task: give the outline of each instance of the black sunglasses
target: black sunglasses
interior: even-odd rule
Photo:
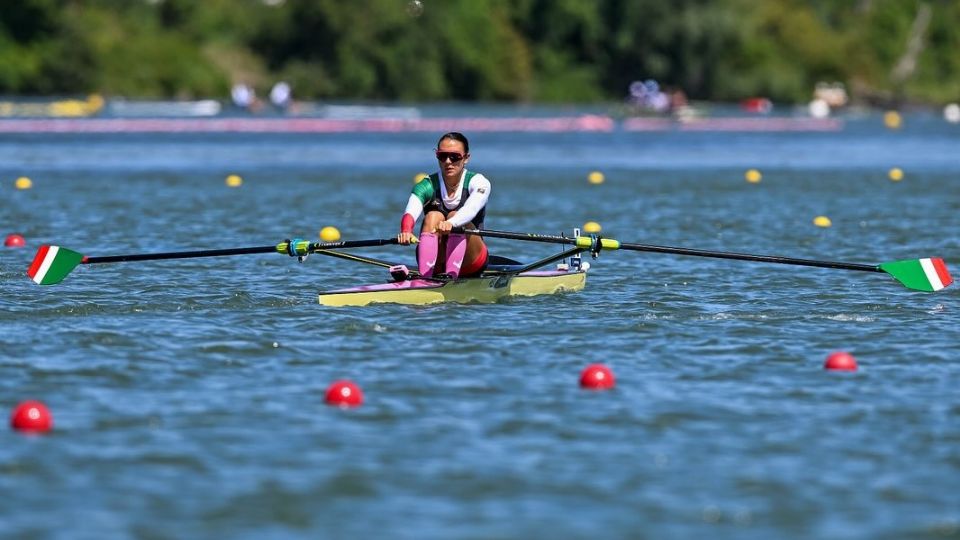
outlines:
[[[449,159],[450,163],[457,163],[464,159],[466,155],[456,152],[452,152],[436,151],[436,156],[439,162],[445,162]]]

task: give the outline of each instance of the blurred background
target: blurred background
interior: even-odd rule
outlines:
[[[802,105],[805,113],[823,117],[849,106],[897,107],[934,106],[950,116],[960,96],[960,3],[950,0],[771,0],[763,2],[744,0],[621,0],[599,1],[569,0],[366,0],[348,3],[325,0],[59,0],[23,0],[5,3],[0,18],[0,116],[90,116],[94,115],[209,116],[232,112],[297,115],[387,114],[409,118],[416,109],[386,111],[326,109],[323,105],[337,102],[415,105],[442,102],[608,104],[613,115],[706,113],[696,103],[731,103],[750,113],[771,113],[776,105]]]

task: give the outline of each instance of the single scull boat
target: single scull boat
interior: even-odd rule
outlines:
[[[870,264],[708,250],[624,242],[598,236],[580,236],[577,230],[573,236],[455,228],[455,232],[522,241],[567,245],[563,251],[528,264],[491,255],[489,265],[479,277],[453,280],[442,276],[425,278],[394,263],[341,251],[345,249],[399,244],[397,238],[326,242],[311,242],[300,239],[285,240],[275,245],[177,252],[147,253],[91,257],[54,245],[41,245],[26,274],[39,285],[51,285],[61,282],[77,265],[171,259],[276,253],[297,257],[302,262],[312,253],[388,268],[393,279],[386,283],[320,292],[319,304],[331,306],[360,306],[376,303],[429,304],[443,302],[493,302],[509,296],[527,296],[583,290],[589,263],[581,261],[581,253],[588,252],[595,257],[602,251],[635,251],[864,272],[887,274],[910,290],[936,292],[949,286],[953,280],[943,259],[938,257],[899,260]],[[554,269],[545,269],[559,262]]]

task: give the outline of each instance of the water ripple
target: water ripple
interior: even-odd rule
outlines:
[[[593,538],[599,523],[608,537],[900,538],[957,536],[960,514],[954,494],[960,470],[956,291],[928,295],[909,291],[881,274],[632,252],[604,252],[593,264],[584,292],[509,300],[491,305],[388,306],[330,309],[316,305],[318,290],[385,280],[384,271],[312,255],[304,263],[274,254],[80,266],[58,286],[38,287],[23,275],[37,244],[50,241],[93,255],[268,245],[295,235],[312,239],[322,225],[334,224],[350,239],[391,236],[411,171],[353,166],[277,164],[273,157],[315,149],[328,156],[369,151],[370,137],[288,139],[285,153],[246,156],[243,189],[224,188],[225,158],[259,145],[251,139],[170,140],[54,139],[24,151],[53,160],[32,162],[9,149],[26,144],[0,140],[7,177],[36,165],[32,191],[11,193],[0,221],[28,236],[28,250],[0,250],[0,392],[9,411],[20,399],[43,398],[56,416],[52,435],[32,438],[8,430],[0,447],[1,532],[9,537],[292,538],[338,536],[414,538],[511,537]],[[474,161],[497,182],[492,228],[553,233],[595,219],[605,234],[625,241],[867,263],[938,254],[952,265],[960,258],[960,244],[942,228],[957,214],[955,170],[928,154],[955,135],[936,131],[906,152],[897,140],[857,130],[834,135],[744,136],[687,135],[479,136]],[[323,405],[327,384],[344,377],[363,387],[365,406],[349,411]],[[608,393],[580,390],[579,371],[594,361],[613,368],[618,386]],[[490,240],[491,251],[525,260],[556,253],[556,246]],[[563,153],[566,165],[545,170],[508,161],[520,144],[540,156]],[[825,372],[822,362],[834,350],[850,350],[860,362],[855,373]],[[895,184],[884,178],[892,156],[911,156],[907,180]],[[391,156],[412,152],[408,136],[377,135]],[[753,158],[767,164],[761,185],[743,183],[742,170]],[[387,246],[369,255],[412,264],[412,253]],[[603,166],[608,179],[601,187],[586,184],[583,171]],[[139,164],[115,156],[152,148],[158,153]],[[96,146],[97,162],[68,158],[86,145]],[[815,157],[822,150],[857,157],[849,164]],[[583,157],[616,155],[631,162],[586,163]],[[810,224],[813,215],[830,215],[834,226],[822,230]],[[865,148],[894,145],[868,160]],[[23,508],[44,508],[41,522]]]

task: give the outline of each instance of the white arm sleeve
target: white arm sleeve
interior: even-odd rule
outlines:
[[[423,205],[419,198],[415,195],[411,194],[404,213],[409,214],[413,217],[415,223],[423,213]]]
[[[491,187],[489,180],[480,173],[471,178],[469,192],[467,199],[456,215],[449,219],[450,223],[458,227],[462,226],[470,222],[486,204],[489,198]]]

